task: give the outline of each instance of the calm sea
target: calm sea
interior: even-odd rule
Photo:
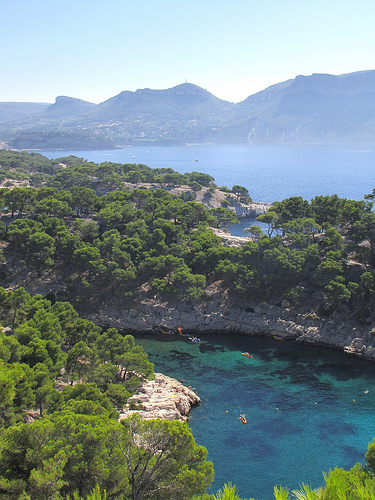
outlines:
[[[268,202],[279,201],[291,196],[300,196],[308,200],[318,195],[330,195],[334,194],[350,199],[360,200],[375,187],[375,142],[373,146],[333,146],[311,145],[295,146],[287,145],[251,146],[241,145],[161,147],[132,147],[110,151],[46,151],[41,153],[49,158],[55,158],[71,154],[99,163],[106,161],[121,163],[140,163],[155,168],[170,167],[181,173],[196,171],[203,172],[213,176],[219,186],[225,185],[230,188],[236,184],[244,186],[249,190],[250,195],[255,201]]]
[[[202,336],[200,343],[192,343],[181,337],[165,339],[159,336],[139,337],[139,341],[149,354],[157,370],[195,387],[203,403],[193,410],[190,425],[197,442],[207,447],[216,472],[213,492],[230,480],[239,487],[241,497],[272,500],[274,485],[279,484],[293,488],[305,481],[315,487],[323,483],[322,472],[337,466],[349,468],[363,459],[368,444],[375,436],[375,364],[346,356],[333,350],[265,338],[210,334]],[[96,162],[142,163],[152,167],[170,167],[181,173],[195,170],[213,175],[218,185],[231,187],[235,184],[246,186],[253,200],[271,202],[297,195],[309,200],[315,196],[337,194],[341,197],[360,200],[375,187],[375,147],[312,146],[196,146],[174,147],[134,147],[112,151],[53,151],[43,152],[49,159],[72,154]],[[237,418],[246,413],[249,423],[244,425]],[[254,357],[248,359],[241,355],[242,350],[250,352]]]

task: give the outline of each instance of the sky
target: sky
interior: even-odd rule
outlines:
[[[57,96],[64,95],[96,103],[102,102],[126,90],[134,91],[140,88],[167,89],[185,82],[196,84],[222,99],[232,102],[238,102],[271,85],[302,75],[316,73],[343,74],[375,68],[375,0],[114,0],[0,0],[0,102],[54,102]]]

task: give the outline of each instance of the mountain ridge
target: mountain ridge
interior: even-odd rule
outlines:
[[[270,86],[238,103],[232,103],[218,98],[206,90],[194,84],[184,83],[168,89],[160,90],[146,88],[133,91],[126,90],[98,104],[67,96],[58,96],[53,104],[37,106],[38,112],[30,114],[31,103],[25,103],[25,111],[19,102],[12,121],[11,103],[0,103],[0,141],[9,147],[20,143],[19,135],[32,132],[36,138],[41,131],[44,135],[43,149],[48,148],[45,138],[47,133],[63,133],[76,134],[108,141],[115,147],[133,144],[151,144],[177,145],[189,143],[241,143],[245,144],[335,142],[375,142],[375,69],[340,75],[316,73],[309,76],[302,75]],[[6,109],[5,119],[1,114]]]
[[[98,116],[105,119],[122,116],[124,112],[133,113],[144,113],[155,116],[155,112],[162,112],[163,116],[167,114],[175,113],[190,116],[198,115],[204,113],[220,112],[222,108],[231,104],[217,98],[207,91],[193,84],[189,84],[185,83],[165,90],[139,89],[134,92],[128,91],[124,91],[117,95],[99,104],[93,115],[94,117]]]

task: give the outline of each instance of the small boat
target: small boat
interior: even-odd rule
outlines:
[[[248,357],[252,358],[252,354],[251,356],[248,352],[242,352],[242,355]]]
[[[240,419],[242,423],[247,424],[248,422],[246,418],[246,416],[241,414],[239,418]]]
[[[187,334],[186,336],[190,341],[197,342],[201,340],[199,338],[195,336],[196,337],[192,337]]]
[[[161,329],[161,333],[163,334],[172,335],[176,334],[177,335],[183,335],[183,333],[181,327],[177,327],[179,328],[170,328],[169,330],[165,330]]]

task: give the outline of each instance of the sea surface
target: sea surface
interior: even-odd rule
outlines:
[[[230,481],[238,486],[241,497],[272,500],[274,485],[282,485],[294,489],[304,481],[316,487],[324,483],[322,473],[336,466],[349,468],[364,458],[368,444],[375,436],[375,363],[353,358],[331,349],[309,346],[268,338],[240,336],[236,334],[206,334],[201,336],[201,342],[193,343],[182,337],[144,336],[137,337],[155,364],[155,369],[194,387],[203,403],[192,411],[189,423],[197,442],[207,447],[216,472],[212,493]],[[375,146],[237,146],[200,146],[177,147],[133,147],[111,151],[46,151],[41,153],[51,159],[72,154],[94,162],[143,163],[153,168],[170,167],[182,173],[195,170],[212,175],[219,186],[244,185],[255,201],[271,202],[298,195],[310,201],[314,196],[336,194],[344,198],[360,200],[375,188]],[[245,221],[231,233],[239,235],[250,224]],[[238,418],[240,414],[246,414],[249,424],[242,424]],[[247,350],[253,358],[241,356]]]
[[[300,345],[294,342],[261,337],[251,337],[234,334],[200,334],[201,342],[192,342],[182,336],[136,335],[136,339],[149,354],[149,358],[155,365],[155,369],[193,387],[201,399],[201,404],[192,410],[189,423],[196,441],[208,449],[208,459],[213,461],[216,474],[211,492],[215,492],[229,481],[238,486],[240,498],[273,499],[273,485],[282,485],[294,489],[304,482],[316,487],[324,484],[323,474],[336,466],[348,469],[358,462],[363,463],[368,444],[375,436],[375,364],[369,361],[361,360],[328,348]],[[249,423],[243,424],[239,419],[240,414],[245,414]],[[241,355],[246,351],[251,354],[251,358]]]
[[[230,188],[235,184],[245,186],[253,200],[263,202],[279,201],[291,196],[300,196],[308,200],[318,195],[337,195],[344,198],[360,200],[375,187],[375,141],[372,146],[314,145],[201,145],[166,147],[130,147],[122,149],[103,151],[40,151],[49,158],[55,158],[72,154],[97,163],[107,162],[145,164],[152,168],[171,168],[180,173],[195,171],[203,172],[213,176],[219,186],[225,185]]]

